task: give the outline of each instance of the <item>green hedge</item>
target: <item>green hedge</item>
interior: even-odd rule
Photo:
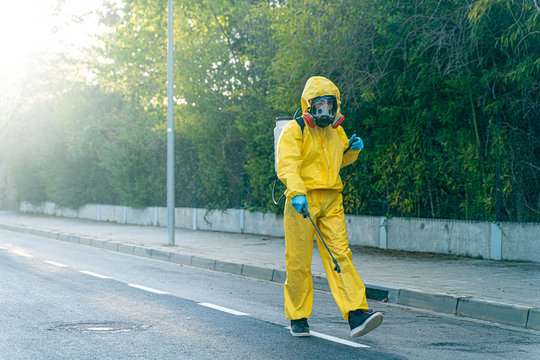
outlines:
[[[175,1],[175,55],[176,205],[219,208],[242,207],[266,211],[281,211],[271,201],[274,117],[295,113],[305,81],[314,74],[331,78],[341,90],[346,132],[361,135],[366,146],[356,163],[343,170],[345,211],[356,214],[484,220],[540,221],[540,60],[539,12],[532,1],[359,1],[355,0],[265,1]],[[108,61],[92,61],[88,67],[95,75],[95,80],[32,103],[11,116],[0,145],[21,199],[37,202],[47,200],[73,207],[92,202],[139,206],[166,205],[166,3],[156,0],[127,0],[123,17],[112,7],[107,15],[115,31],[103,37],[99,55]]]

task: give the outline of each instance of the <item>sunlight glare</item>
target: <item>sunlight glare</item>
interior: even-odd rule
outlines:
[[[49,1],[40,1],[32,0],[27,2],[11,1],[3,1],[0,7],[0,41],[2,48],[2,55],[0,58],[0,67],[3,73],[16,72],[21,71],[25,61],[25,57],[29,55],[31,51],[46,49],[52,45],[50,36],[48,36],[51,30],[50,16],[53,10],[50,7]]]
[[[0,5],[0,44],[2,51],[0,58],[0,81],[7,76],[13,75],[24,71],[25,64],[30,57],[39,52],[57,53],[62,52],[74,52],[90,45],[95,41],[95,35],[101,30],[97,16],[93,11],[103,5],[103,0],[31,0],[23,1],[1,0]]]

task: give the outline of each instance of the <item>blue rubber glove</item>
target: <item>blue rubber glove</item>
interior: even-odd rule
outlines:
[[[353,134],[351,138],[349,140],[349,145],[350,149],[355,150],[360,150],[364,148],[364,146],[363,142],[361,138],[356,136],[356,134]]]
[[[296,210],[298,212],[302,214],[302,207],[303,209],[304,205],[307,210],[308,203],[306,197],[303,195],[298,195],[294,197],[293,197],[291,201],[291,203]]]

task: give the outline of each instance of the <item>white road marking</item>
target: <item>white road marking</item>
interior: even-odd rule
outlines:
[[[69,266],[64,264],[52,261],[46,260],[44,260],[45,263],[59,267],[64,268],[69,267]]]
[[[7,250],[9,249],[3,246],[0,246],[0,250]]]
[[[170,293],[155,289],[140,285],[136,284],[128,284],[128,286],[146,291],[162,295],[169,294],[171,294]]]
[[[22,250],[14,249],[10,251],[13,252],[11,253],[25,257],[31,258],[34,256],[32,255],[31,255]]]
[[[99,274],[89,271],[78,271],[81,273],[95,277],[103,279],[112,279],[111,277]]]
[[[370,346],[346,340],[336,337],[317,332],[313,331],[310,330],[310,334],[315,337],[321,338],[327,340],[345,345],[358,348],[370,348]],[[286,329],[290,330],[290,326],[287,326]]]
[[[310,330],[310,334],[316,337],[317,337],[331,341],[353,347],[362,348],[370,348],[370,346],[346,340],[336,337],[316,332]]]
[[[235,315],[242,316],[249,316],[249,314],[241,312],[231,309],[219,306],[214,304],[208,303],[199,303],[199,305],[200,305],[217,310]]]
[[[114,330],[114,328],[106,327],[88,327],[87,330],[92,331],[109,331]]]

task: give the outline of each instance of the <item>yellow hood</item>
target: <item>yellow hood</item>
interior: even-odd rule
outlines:
[[[340,112],[340,94],[339,90],[335,84],[327,78],[319,76],[315,76],[308,79],[304,88],[301,99],[302,113],[308,112],[309,105],[308,101],[316,97],[328,95],[335,96],[338,104],[337,114],[341,113]]]

